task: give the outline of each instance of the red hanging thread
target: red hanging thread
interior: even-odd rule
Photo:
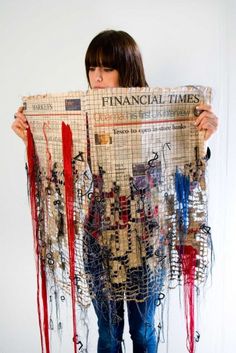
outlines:
[[[65,188],[65,194],[66,210],[67,222],[68,242],[69,252],[70,274],[71,288],[72,308],[73,330],[74,353],[78,352],[77,351],[77,340],[76,315],[76,304],[75,271],[75,240],[74,217],[74,189],[73,180],[72,157],[72,133],[69,125],[67,125],[62,121],[62,138],[63,158],[64,166]]]
[[[40,258],[39,246],[38,233],[39,226],[37,208],[37,204],[36,195],[37,191],[36,186],[36,169],[35,171],[36,163],[36,156],[33,137],[31,130],[28,127],[27,132],[27,152],[28,166],[29,188],[32,221],[35,256],[37,276],[37,306],[39,323],[41,344],[42,349],[42,353],[44,353],[44,346],[46,350],[46,353],[50,353],[49,335],[48,314],[47,296],[46,277],[45,269],[43,264]],[[43,316],[41,311],[40,296],[42,300],[43,310]],[[41,280],[41,287],[40,284],[40,278]]]
[[[189,353],[193,353],[195,348],[194,342],[195,342],[194,338],[195,328],[194,313],[195,315],[194,308],[194,285],[196,265],[196,260],[197,250],[191,246],[184,246],[180,247],[181,255],[180,253],[181,258],[182,268],[184,279],[184,295],[185,315],[187,335],[187,346]]]

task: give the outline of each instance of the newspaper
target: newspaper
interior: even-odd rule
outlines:
[[[198,258],[196,273],[196,281],[205,281],[208,261],[207,243],[209,234],[206,230],[207,204],[205,177],[205,161],[204,132],[198,132],[194,124],[197,112],[196,107],[201,103],[211,103],[211,91],[210,87],[194,86],[185,86],[174,88],[123,88],[91,90],[87,92],[73,92],[66,94],[52,94],[28,97],[24,97],[25,113],[33,135],[38,161],[39,196],[39,213],[43,218],[41,226],[40,241],[43,245],[41,255],[44,260],[48,258],[48,273],[64,292],[71,286],[68,269],[70,261],[67,236],[61,129],[62,121],[71,127],[73,138],[73,170],[75,195],[74,206],[74,223],[76,231],[76,283],[78,291],[77,301],[84,306],[88,305],[91,297],[96,295],[95,283],[99,280],[102,288],[106,288],[108,297],[117,300],[122,298],[144,300],[152,291],[156,291],[163,285],[163,273],[167,273],[168,282],[178,282],[182,272],[179,254],[179,246],[190,245],[197,250]],[[188,194],[179,195],[179,190],[188,185]]]
[[[186,321],[194,312],[194,288],[206,281],[210,262],[209,249],[211,244],[210,229],[207,224],[206,158],[204,144],[204,132],[199,132],[194,124],[198,112],[197,107],[200,103],[211,103],[211,88],[199,86],[186,86],[174,88],[118,88],[33,96],[24,98],[25,113],[30,127],[28,131],[29,187],[33,218],[37,275],[37,299],[42,346],[47,347],[55,327],[61,336],[63,328],[62,317],[68,306],[72,309],[73,343],[75,348],[87,353],[88,329],[85,310],[94,298],[107,304],[109,299],[143,301],[150,297],[157,298],[157,307],[165,296],[163,287],[168,288],[184,283]],[[188,334],[194,335],[194,327],[191,320],[186,323]],[[68,184],[68,175],[73,182]],[[68,190],[73,197],[68,198]]]

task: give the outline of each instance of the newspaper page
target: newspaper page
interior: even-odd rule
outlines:
[[[84,306],[89,306],[90,300],[84,271],[83,256],[83,224],[86,213],[87,204],[85,196],[92,186],[92,178],[87,163],[87,144],[86,115],[84,107],[85,92],[71,92],[64,94],[49,94],[26,97],[23,100],[25,110],[25,114],[33,136],[37,158],[36,173],[38,213],[40,230],[38,236],[40,254],[41,260],[45,263],[49,283],[55,283],[52,287],[52,294],[55,290],[55,286],[58,286],[58,297],[64,301],[68,293],[70,294],[70,272],[69,268],[70,262],[69,256],[65,198],[65,179],[63,162],[62,139],[62,124],[64,123],[69,126],[72,132],[73,146],[73,157],[71,162],[73,171],[74,195],[74,202],[73,204],[74,212],[76,264],[76,278],[79,278],[77,302]]]
[[[104,284],[116,296],[121,299],[125,293],[127,299],[140,299],[161,288],[164,273],[168,273],[170,281],[179,281],[181,274],[181,263],[178,250],[183,244],[192,246],[197,250],[198,264],[196,271],[196,279],[202,281],[205,275],[204,271],[207,261],[207,237],[201,229],[206,221],[205,161],[204,133],[199,133],[194,125],[196,108],[199,103],[211,103],[211,89],[206,87],[185,86],[172,89],[166,88],[124,88],[89,91],[87,101],[87,107],[89,126],[91,168],[94,180],[94,199],[90,206],[90,220],[87,230],[97,238],[103,254],[107,252],[107,273],[111,282]]]

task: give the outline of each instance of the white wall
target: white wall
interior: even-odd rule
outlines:
[[[10,130],[14,112],[21,103],[21,96],[47,92],[57,92],[87,88],[84,69],[84,55],[88,44],[95,34],[104,29],[110,28],[127,30],[136,39],[142,50],[149,86],[176,86],[186,84],[200,84],[213,86],[214,91],[214,108],[221,120],[219,132],[211,140],[212,158],[209,164],[209,222],[212,227],[216,256],[212,284],[207,287],[200,314],[199,326],[201,337],[197,352],[231,353],[235,351],[234,346],[236,331],[235,319],[236,311],[235,307],[236,289],[233,269],[235,265],[236,193],[234,184],[236,173],[235,142],[234,133],[236,126],[233,114],[236,95],[234,84],[236,80],[235,64],[236,60],[236,0],[148,0],[144,1],[130,0],[109,1],[55,0],[23,0],[19,1],[1,0],[0,7],[0,28],[1,50],[0,62],[1,98],[0,114],[1,174],[1,200],[0,207],[1,227],[0,270],[1,274],[0,309],[0,353],[40,353],[40,346],[36,308],[36,278],[33,251],[31,223],[26,188],[26,178],[24,168],[24,148],[21,142]],[[183,311],[179,311],[178,296],[172,294],[170,300],[168,348],[170,353],[184,353],[185,332],[181,325]],[[160,353],[167,352],[167,344],[160,344]],[[127,352],[131,352],[129,339],[127,338]]]

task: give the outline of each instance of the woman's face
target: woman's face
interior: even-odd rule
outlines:
[[[92,89],[105,88],[112,88],[119,87],[119,73],[116,69],[100,66],[102,67],[90,67],[89,70],[89,80],[90,86]]]

